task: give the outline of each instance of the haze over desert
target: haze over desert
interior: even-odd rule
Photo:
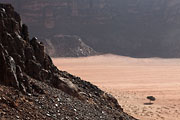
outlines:
[[[54,64],[60,69],[68,72],[80,77],[85,80],[90,82],[96,85],[100,88],[110,93],[115,96],[118,100],[120,105],[123,107],[124,111],[133,116],[142,120],[180,120],[180,59],[172,59],[150,58],[135,58],[125,57],[108,54],[109,55],[104,55],[88,57],[72,58],[53,58]],[[150,102],[145,98],[151,95],[156,98],[152,105],[146,105],[144,104]]]

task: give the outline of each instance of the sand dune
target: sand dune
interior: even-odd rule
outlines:
[[[180,59],[171,59],[149,58],[139,59],[112,55],[108,54],[110,55],[105,55],[89,57],[79,58],[54,58],[53,60],[56,65],[61,69],[69,72],[77,76],[79,76],[83,79],[89,81],[98,86],[102,89],[114,95],[122,106],[125,111],[130,114],[140,119],[145,120],[180,120]],[[155,96],[157,100],[156,100],[153,105],[145,105],[143,104],[149,102],[145,97],[151,95]]]

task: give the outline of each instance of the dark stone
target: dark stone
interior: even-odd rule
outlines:
[[[28,60],[26,64],[26,70],[28,75],[31,76],[36,79],[40,80],[41,79],[40,76],[39,71],[40,73],[41,68],[41,64],[36,62],[33,60]]]
[[[27,25],[23,24],[22,27],[22,35],[23,39],[29,42],[29,34]]]
[[[4,83],[2,84],[13,86],[17,88],[19,87],[19,83],[17,79],[16,72],[16,64],[14,60],[11,56],[9,56],[7,52],[3,47],[1,43],[0,45],[0,64],[1,62],[0,67],[1,65],[0,75],[2,79],[1,78],[1,83]]]
[[[40,72],[41,80],[42,81],[44,81],[50,79],[50,75],[48,74],[52,74],[47,70],[43,69],[42,68]]]
[[[6,71],[7,69],[7,78],[6,79],[7,83],[5,84],[13,86],[17,88],[19,87],[19,83],[16,75],[16,65],[14,60],[10,55],[7,59],[8,62],[6,67],[7,67]]]
[[[44,94],[46,92],[42,91],[44,90],[42,89],[38,86],[34,84],[32,84],[32,89],[36,92],[40,94]]]
[[[71,95],[77,97],[81,97],[79,95],[77,86],[74,84],[69,80],[65,78],[58,76],[60,75],[54,74],[54,78],[52,79],[53,81],[53,85],[57,88],[58,88]]]
[[[42,64],[44,64],[45,55],[45,51],[44,46],[43,44],[40,44],[40,42],[38,42],[36,37],[32,38],[32,40],[30,42],[31,46],[32,45],[36,59]]]
[[[30,47],[26,47],[25,50],[25,56],[27,60],[36,60],[36,58],[35,58],[33,49],[29,46]]]

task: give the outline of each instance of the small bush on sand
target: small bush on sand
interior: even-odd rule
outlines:
[[[147,96],[147,99],[151,100],[150,101],[149,103],[151,104],[151,101],[156,101],[155,100],[157,99],[153,96]]]

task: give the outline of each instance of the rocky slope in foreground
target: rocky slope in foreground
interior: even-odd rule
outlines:
[[[25,120],[42,119],[51,120],[49,119],[66,120],[110,120],[134,120],[134,118],[126,114],[120,106],[115,98],[109,94],[105,93],[95,86],[88,82],[82,80],[78,77],[76,77],[66,72],[61,71],[56,68],[53,64],[51,59],[44,51],[44,47],[42,43],[38,42],[37,38],[29,39],[28,30],[26,25],[21,25],[21,20],[20,16],[16,13],[11,5],[0,4],[0,84],[0,119],[9,119],[13,120],[21,119]]]

